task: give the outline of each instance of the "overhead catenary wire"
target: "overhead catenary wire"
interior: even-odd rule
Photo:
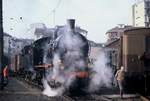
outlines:
[[[53,10],[56,10],[60,5],[62,0],[59,0],[56,6]]]
[[[55,15],[56,11],[60,5],[62,1],[63,0],[59,0],[56,6],[52,9],[51,13],[53,14],[53,23],[55,27]]]

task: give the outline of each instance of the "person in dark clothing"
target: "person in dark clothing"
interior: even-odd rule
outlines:
[[[8,83],[8,66],[6,65],[3,70],[4,81],[4,85],[5,87]]]
[[[147,83],[148,79],[148,74],[150,71],[150,53],[144,52],[144,53],[140,58],[141,62],[142,60],[144,64],[144,71],[145,85],[145,94],[147,94],[148,90],[148,86],[150,85],[147,84],[148,82]]]
[[[3,79],[3,81],[1,81],[1,90],[5,89],[4,88],[8,83],[8,68],[9,60],[7,56],[5,54],[3,57],[3,65],[2,66],[4,67],[2,71]]]

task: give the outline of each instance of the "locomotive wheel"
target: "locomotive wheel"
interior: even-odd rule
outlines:
[[[87,82],[89,82],[89,78],[76,78],[75,82],[74,80],[73,82],[69,88],[69,95],[73,96],[76,95],[80,96],[81,95],[82,96],[86,94],[87,94],[86,89],[87,88],[89,83]]]

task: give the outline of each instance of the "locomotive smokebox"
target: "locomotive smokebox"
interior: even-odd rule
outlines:
[[[67,24],[70,30],[73,31],[75,28],[75,19],[68,19],[67,22]]]

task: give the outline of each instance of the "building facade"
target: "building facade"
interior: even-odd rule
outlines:
[[[119,55],[120,56],[121,40],[121,38],[123,35],[124,30],[130,29],[134,27],[130,26],[129,26],[121,24],[120,26],[117,26],[111,29],[106,32],[107,38],[108,38],[106,43],[105,44],[105,48],[108,59],[109,57],[108,65],[112,68],[114,73],[115,73],[116,69],[119,69],[121,63],[119,57],[120,59]]]
[[[150,0],[138,0],[132,7],[132,23],[134,27],[149,27],[150,25]]]
[[[4,33],[4,54],[8,55],[10,52],[10,44],[12,37],[12,36],[6,33]]]
[[[91,64],[94,64],[100,55],[100,54],[104,52],[103,45],[102,43],[96,43],[92,41],[89,41],[90,48],[89,53],[89,59]]]
[[[6,33],[4,33],[4,54],[7,56],[14,55],[20,53],[22,48],[27,45],[30,45],[33,41],[33,39],[19,39],[12,36]]]
[[[107,38],[107,42],[109,43],[114,41],[118,39],[120,39],[121,35],[122,37],[122,32],[126,29],[132,28],[132,26],[121,24],[120,25],[115,27],[111,29],[106,32]]]

